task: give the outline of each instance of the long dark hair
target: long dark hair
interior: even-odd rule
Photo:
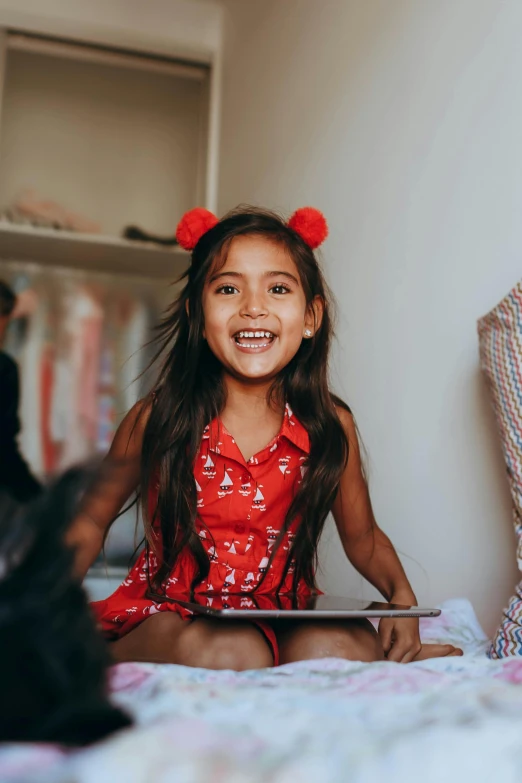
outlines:
[[[338,488],[340,478],[348,458],[348,441],[334,406],[344,404],[330,392],[328,381],[328,360],[332,331],[330,295],[313,251],[276,213],[251,207],[239,207],[228,214],[200,239],[193,251],[190,266],[182,278],[186,283],[158,328],[158,357],[164,356],[151,398],[150,413],[144,432],[141,466],[142,507],[147,547],[158,556],[159,566],[154,576],[154,587],[159,588],[171,571],[183,549],[189,546],[197,566],[193,589],[209,573],[209,559],[196,531],[197,499],[193,467],[201,443],[204,427],[221,414],[225,406],[226,395],[221,366],[203,338],[202,293],[209,271],[224,263],[233,238],[242,235],[263,235],[282,245],[295,262],[308,306],[318,295],[324,303],[322,322],[314,337],[303,340],[297,353],[275,380],[269,393],[270,401],[287,402],[310,436],[310,451],[303,480],[291,504],[272,554],[272,559],[286,531],[297,516],[301,519],[281,580],[282,585],[292,564],[294,589],[302,579],[313,590],[318,541]],[[149,508],[147,488],[158,486],[156,508]],[[156,520],[161,527],[161,549],[154,529]]]

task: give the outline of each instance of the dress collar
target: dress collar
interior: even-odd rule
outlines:
[[[308,434],[305,428],[293,413],[288,403],[286,403],[282,425],[278,434],[257,454],[252,457],[248,462],[260,462],[275,450],[274,446],[278,444],[281,439],[285,438],[307,455],[310,451],[310,442]],[[218,417],[205,427],[202,440],[208,442],[208,448],[213,452],[236,458],[239,450],[232,435],[228,432]]]

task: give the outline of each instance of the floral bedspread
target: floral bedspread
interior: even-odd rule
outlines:
[[[465,648],[465,656],[405,665],[391,663],[365,664],[334,659],[293,664],[276,669],[244,673],[216,672],[167,665],[123,664],[113,668],[112,684],[115,701],[131,711],[138,725],[90,749],[68,754],[50,746],[6,746],[0,750],[0,780],[30,783],[154,783],[246,783],[374,783],[381,780],[391,783],[458,781],[520,783],[522,774],[522,657],[493,662],[486,657],[487,640],[467,599],[457,599],[443,603],[441,617],[422,621],[423,640],[451,641]]]

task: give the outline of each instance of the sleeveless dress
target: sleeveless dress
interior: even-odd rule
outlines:
[[[287,532],[267,572],[268,561],[289,507],[302,480],[310,447],[308,433],[286,404],[280,433],[265,447],[246,462],[233,438],[217,418],[205,428],[194,468],[197,493],[198,515],[196,529],[210,560],[209,574],[196,589],[196,593],[214,592],[247,595],[264,578],[255,597],[292,590],[293,569],[291,565],[283,586],[281,582],[288,552],[301,520],[296,518]],[[192,616],[190,611],[170,601],[156,602],[146,595],[150,589],[148,574],[154,575],[158,565],[154,553],[144,550],[123,582],[112,595],[91,605],[103,633],[108,640],[112,641],[128,633],[149,616],[160,611],[175,611],[186,620]],[[192,553],[187,549],[182,552],[166,583],[165,594],[172,599],[186,597],[197,569]],[[277,641],[270,624],[258,621],[257,625],[271,645],[276,666],[278,659]],[[310,592],[304,582],[298,585],[298,592]]]

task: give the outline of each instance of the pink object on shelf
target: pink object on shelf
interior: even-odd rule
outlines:
[[[10,211],[15,223],[18,216],[23,220],[40,225],[81,233],[88,233],[97,234],[102,232],[100,224],[65,208],[56,202],[49,199],[42,198],[34,191],[26,189],[14,203]]]

